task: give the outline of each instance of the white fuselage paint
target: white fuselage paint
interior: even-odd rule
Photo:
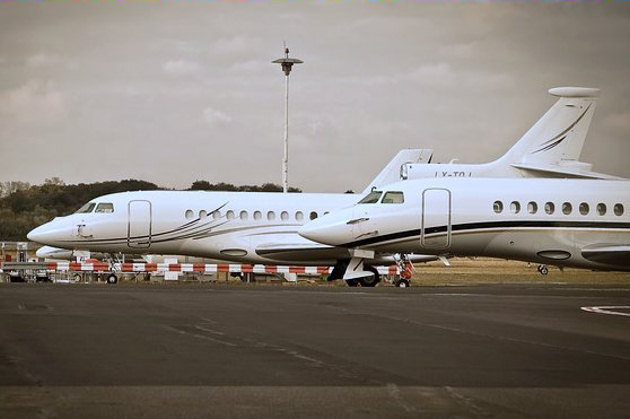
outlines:
[[[630,270],[630,181],[620,181],[556,179],[473,179],[442,178],[404,181],[384,186],[381,191],[398,191],[404,194],[404,203],[386,203],[360,204],[334,212],[308,223],[300,230],[300,234],[309,239],[330,245],[373,250],[377,252],[417,253],[468,256],[486,256],[595,269]],[[549,203],[553,204],[554,212],[548,211]]]
[[[63,217],[59,217],[29,232],[29,239],[52,246],[110,253],[141,253],[186,255],[256,263],[288,263],[329,264],[342,257],[348,257],[345,249],[329,249],[299,236],[296,231],[313,215],[322,216],[325,212],[351,205],[359,199],[353,194],[261,193],[184,191],[140,191],[105,195],[90,201],[96,204],[113,203],[113,212],[76,213]],[[278,246],[286,248],[287,252],[273,252],[268,254],[263,251],[266,246],[278,251]],[[316,247],[316,252],[309,254],[308,246]],[[301,250],[291,251],[292,246]]]

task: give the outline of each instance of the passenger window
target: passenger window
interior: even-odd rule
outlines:
[[[202,219],[207,217],[207,211],[203,210],[202,210],[200,211],[199,212],[199,218]]]
[[[295,214],[295,219],[298,221],[302,221],[304,219],[304,215],[301,211],[297,211]]]
[[[88,203],[84,205],[79,209],[74,213],[91,213],[94,208],[96,204],[94,203]]]
[[[548,215],[552,215],[554,213],[555,209],[555,205],[551,202],[547,202],[544,207],[545,211]]]
[[[231,219],[230,220],[235,218],[235,215],[234,211],[230,210],[228,210],[226,214],[227,219]]]
[[[498,214],[502,212],[503,210],[503,203],[500,201],[495,201],[493,204],[493,208],[494,212]]]
[[[192,210],[188,209],[189,210],[186,210],[185,214],[185,218],[188,219],[192,219],[194,216],[194,212]]]
[[[603,203],[598,203],[596,209],[597,209],[597,213],[601,216],[605,215],[607,210],[606,205]]]
[[[95,213],[112,213],[114,212],[114,208],[112,203],[99,203],[96,207]]]
[[[366,196],[357,203],[362,204],[370,204],[377,203],[382,194],[382,191],[372,191]]]
[[[538,210],[538,207],[536,202],[531,201],[530,203],[529,201],[527,208],[529,213],[532,214],[536,214]]]
[[[588,203],[584,202],[582,202],[579,206],[579,211],[581,215],[588,215],[588,214],[590,210]]]
[[[318,216],[317,212],[313,211],[312,211],[309,216],[310,221],[311,220],[315,220],[314,219],[318,218]]]
[[[515,201],[512,201],[510,205],[510,209],[512,213],[517,214],[520,212],[521,206],[519,202]]]
[[[219,210],[216,210],[212,212],[212,215],[213,219],[217,219],[221,217],[220,212]]]
[[[239,215],[241,220],[246,220],[248,219],[248,215],[247,211],[243,210],[242,210]]]
[[[262,217],[262,213],[259,211],[255,211],[253,215],[254,219],[256,220],[260,220]]]
[[[618,204],[615,204],[613,209],[614,213],[616,216],[620,216],[623,215],[624,211],[624,208],[622,204],[620,203],[616,203]]]
[[[281,220],[285,221],[289,219],[289,215],[287,211],[282,211],[281,214]]]
[[[381,202],[385,204],[397,204],[404,203],[404,196],[402,192],[386,192]]]
[[[562,205],[562,210],[563,214],[568,215],[570,215],[572,211],[572,207],[571,203],[567,202],[564,202]]]
[[[276,216],[274,211],[268,211],[267,215],[267,219],[271,221],[271,220],[275,220]]]

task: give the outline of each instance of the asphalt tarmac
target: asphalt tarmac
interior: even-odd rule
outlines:
[[[0,417],[502,417],[628,417],[630,407],[630,286],[508,285],[461,287],[348,289],[319,287],[183,285],[92,285],[1,284],[0,293]],[[580,307],[596,307],[610,314],[584,311]]]

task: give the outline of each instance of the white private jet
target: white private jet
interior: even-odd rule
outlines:
[[[546,179],[440,178],[411,180],[394,183],[373,191],[352,207],[333,212],[308,223],[299,230],[299,234],[313,241],[338,247],[346,247],[355,254],[343,278],[356,278],[367,274],[362,267],[373,255],[386,252],[419,253],[454,256],[485,256],[579,268],[630,271],[630,180]]]
[[[344,247],[327,246],[302,237],[297,232],[302,225],[329,212],[352,205],[359,199],[353,194],[268,193],[179,191],[142,191],[111,194],[96,198],[71,215],[57,218],[35,229],[27,235],[30,240],[56,247],[112,253],[147,253],[187,255],[250,263],[280,263],[318,265],[336,264],[331,279],[339,278],[354,254]],[[577,88],[561,88],[550,91],[562,97],[507,154],[504,158],[486,165],[465,165],[466,169],[481,167],[476,176],[515,176],[508,167],[518,163],[541,167],[566,160],[577,161],[592,114],[597,89]],[[426,166],[431,154],[430,150],[402,150],[368,186],[363,193],[400,179],[401,170],[411,165]],[[392,253],[375,253],[366,266],[373,276],[360,276],[362,285],[373,285],[378,282],[378,275],[367,265],[395,262]],[[434,260],[434,255],[415,255],[411,261]],[[529,175],[546,176],[550,171],[529,171]]]
[[[55,219],[31,231],[28,235],[29,240],[63,249],[81,249],[88,252],[148,254],[174,254],[250,263],[277,264],[328,265],[350,257],[348,250],[319,244],[303,238],[297,234],[297,229],[309,219],[313,219],[328,211],[350,205],[356,201],[356,194],[258,193],[242,192],[167,191],[139,191],[105,195],[90,201],[73,214]],[[401,150],[370,184],[367,190],[399,179],[400,167],[406,163],[422,161],[425,150]],[[397,262],[393,255],[381,255],[374,260],[374,264],[392,263]],[[376,269],[369,268],[374,275],[362,282],[364,286],[375,285],[379,278]],[[418,262],[435,260],[436,256],[412,255],[409,259]]]

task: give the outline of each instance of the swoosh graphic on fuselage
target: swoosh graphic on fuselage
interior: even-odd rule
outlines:
[[[189,239],[198,240],[207,238],[220,236],[237,232],[241,232],[249,230],[264,229],[276,227],[287,227],[293,225],[298,228],[302,224],[278,224],[254,225],[230,228],[219,231],[208,233],[211,230],[227,223],[232,220],[225,220],[223,223],[209,227],[206,232],[200,232],[198,231],[172,237],[164,237],[153,241],[153,236],[150,244]],[[118,244],[123,245],[128,243],[127,238],[118,238],[114,239],[101,239],[76,241],[72,240],[67,241],[63,241],[64,244],[81,246],[98,245],[114,245]],[[278,232],[265,232],[257,233],[254,235],[276,234],[297,233],[297,230],[283,230]]]

